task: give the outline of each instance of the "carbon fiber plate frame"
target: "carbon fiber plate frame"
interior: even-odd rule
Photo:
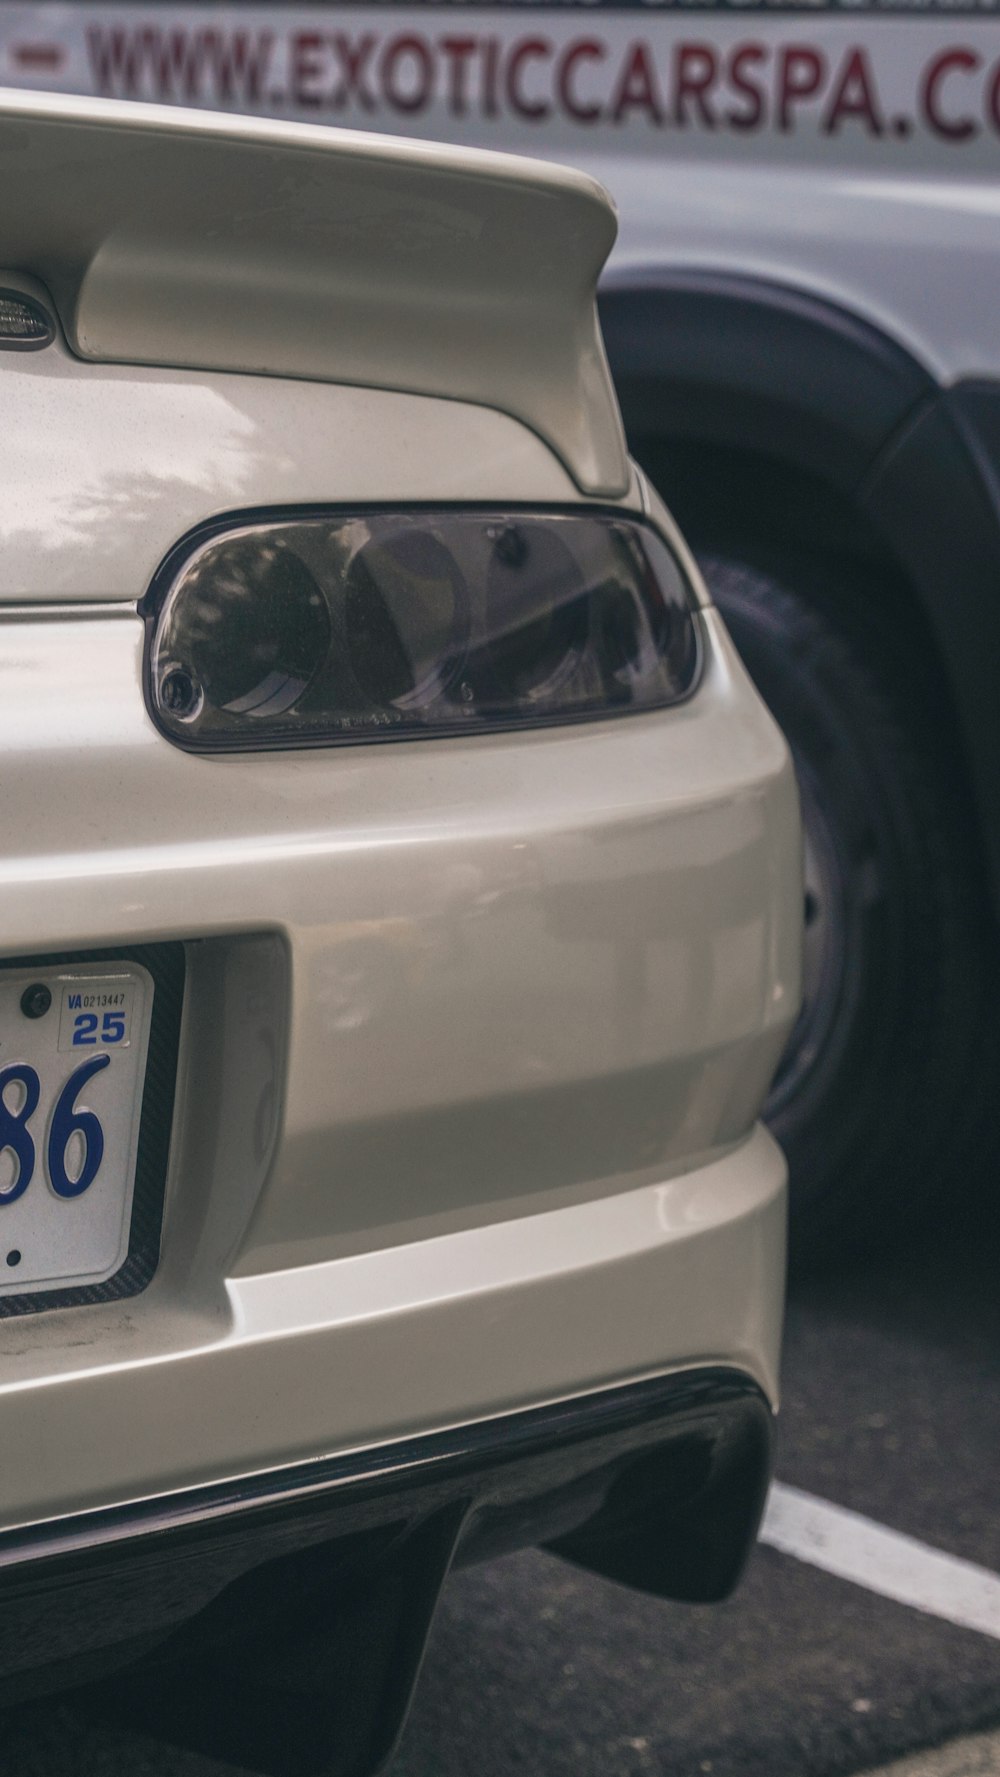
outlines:
[[[173,1114],[185,973],[185,951],[181,942],[82,952],[63,952],[4,959],[0,971],[30,967],[47,968],[93,962],[132,962],[142,965],[154,979],[154,998],[139,1130],[135,1185],[128,1253],[116,1275],[101,1283],[0,1298],[0,1319],[76,1305],[100,1303],[137,1295],[149,1284],[159,1260],[163,1200]]]

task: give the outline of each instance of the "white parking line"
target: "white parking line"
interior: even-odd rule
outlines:
[[[987,1569],[943,1552],[849,1510],[778,1482],[772,1485],[759,1539],[773,1548],[899,1603],[1000,1640],[1000,1576]]]

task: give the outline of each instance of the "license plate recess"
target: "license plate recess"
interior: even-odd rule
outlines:
[[[137,1293],[150,1280],[158,1260],[163,1191],[172,1112],[184,963],[182,946],[173,944],[94,954],[12,961],[0,966],[0,1316]]]

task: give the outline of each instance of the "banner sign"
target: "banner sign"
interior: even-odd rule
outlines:
[[[774,0],[563,0],[417,5],[165,5],[0,4],[0,84],[218,108],[521,148],[572,152],[574,138],[609,151],[672,136],[714,151],[766,134],[791,152],[793,139],[896,154],[919,142],[962,148],[1000,142],[1000,0],[954,7],[945,0],[827,0],[813,6]]]

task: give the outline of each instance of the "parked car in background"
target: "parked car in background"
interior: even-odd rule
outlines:
[[[286,116],[498,147],[574,162],[596,174],[614,194],[622,227],[601,297],[606,342],[632,449],[691,537],[720,610],[791,742],[800,775],[807,855],[805,1005],[768,1108],[791,1162],[793,1245],[806,1258],[888,1234],[970,1167],[995,1090],[996,1026],[992,989],[1000,898],[1000,739],[991,678],[1000,640],[1000,340],[994,318],[1000,154],[1000,51],[991,10],[870,0],[858,4],[616,3],[266,6],[41,2],[0,13],[0,65],[10,82]]]
[[[770,1470],[783,1286],[785,1164],[757,1115],[799,1003],[800,834],[792,763],[667,512],[629,460],[595,314],[595,282],[615,233],[611,204],[588,176],[507,157],[115,103],[6,94],[0,103],[0,713],[6,810],[0,869],[0,1702],[86,1684],[85,1706],[257,1771],[360,1777],[382,1765],[404,1716],[437,1594],[449,1564],[540,1541],[601,1572],[674,1598],[714,1600],[732,1585],[755,1533]]]

